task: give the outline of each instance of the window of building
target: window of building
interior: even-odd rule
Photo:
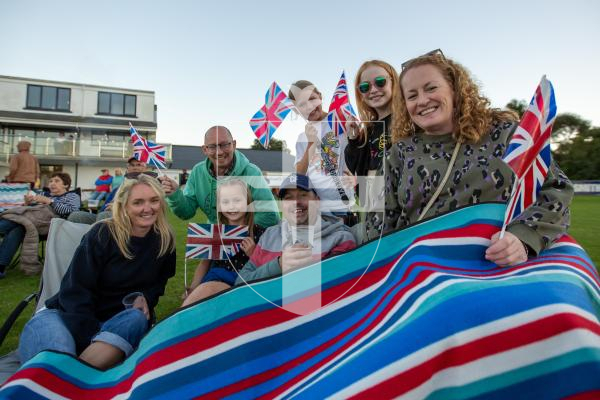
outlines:
[[[114,115],[121,116],[136,116],[136,96],[117,93],[99,92],[98,95],[98,114]]]
[[[69,88],[65,88],[36,85],[27,85],[27,93],[26,108],[30,109],[34,109],[54,111],[70,111],[70,99],[71,91]]]

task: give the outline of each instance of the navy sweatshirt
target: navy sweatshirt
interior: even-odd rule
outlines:
[[[131,237],[129,248],[134,257],[131,261],[122,255],[106,224],[101,222],[93,226],[83,238],[75,253],[68,270],[63,278],[59,292],[54,296],[46,301],[46,306],[51,309],[59,309],[61,317],[75,340],[78,354],[89,345],[92,338],[99,330],[101,324],[123,310],[122,298],[132,292],[139,291],[144,293],[151,313],[164,291],[168,279],[175,275],[176,257],[175,251],[158,258],[160,237],[151,230],[145,237]]]

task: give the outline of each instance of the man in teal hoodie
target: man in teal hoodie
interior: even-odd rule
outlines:
[[[216,195],[217,179],[228,177],[236,177],[246,182],[250,189],[255,207],[254,222],[266,228],[279,223],[279,213],[277,204],[259,168],[253,164],[240,152],[236,150],[236,143],[228,129],[223,126],[212,126],[205,134],[204,145],[201,149],[207,158],[203,161],[195,165],[190,174],[186,185],[183,191],[179,189],[177,182],[165,176],[159,178],[167,195],[167,202],[175,214],[182,219],[191,219],[199,208],[205,213],[211,223],[217,223]]]

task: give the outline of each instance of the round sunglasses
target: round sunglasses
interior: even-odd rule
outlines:
[[[379,77],[375,77],[373,81],[375,86],[379,88],[383,88],[386,84],[387,82],[387,78],[383,76],[377,76]],[[358,86],[359,91],[364,94],[366,93],[370,90],[371,86],[371,82],[366,81],[362,81]]]

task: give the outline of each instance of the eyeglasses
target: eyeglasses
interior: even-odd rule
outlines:
[[[206,145],[204,146],[210,154],[211,153],[215,153],[217,149],[217,146],[220,150],[224,151],[229,150],[229,149],[232,144],[232,142],[227,142],[225,143],[216,144]]]
[[[411,59],[401,64],[401,69],[403,70],[407,67],[414,61],[419,58],[424,57],[436,55],[440,55],[445,61],[445,57],[441,49],[438,48],[422,55]]]
[[[387,78],[383,76],[377,76],[373,81],[375,86],[379,88],[384,88],[387,82]],[[363,94],[367,93],[370,90],[371,86],[371,82],[367,81],[362,81],[358,86],[359,91]]]

